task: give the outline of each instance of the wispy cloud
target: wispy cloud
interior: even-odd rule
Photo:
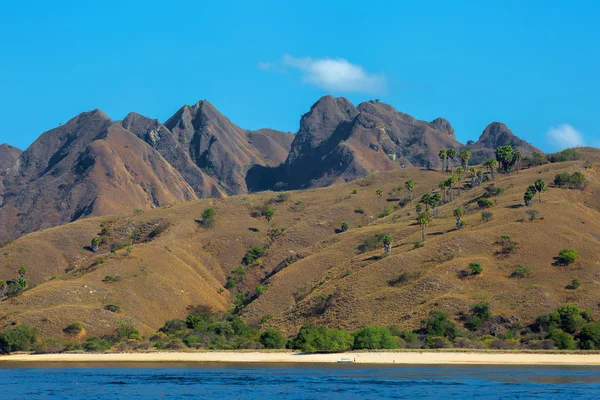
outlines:
[[[568,124],[562,124],[555,127],[551,127],[547,132],[547,136],[551,144],[555,147],[562,150],[562,149],[582,146],[586,145],[583,135]]]
[[[267,71],[271,70],[275,67],[274,63],[270,62],[259,61],[257,64],[257,67],[262,70]]]
[[[362,66],[352,63],[345,59],[339,58],[318,58],[304,57],[298,58],[285,54],[281,63],[282,67],[289,67],[300,71],[302,81],[333,92],[355,92],[376,94],[386,91],[386,77],[382,74],[376,74],[367,72]],[[268,71],[278,69],[277,64],[268,62],[259,62],[258,68]]]

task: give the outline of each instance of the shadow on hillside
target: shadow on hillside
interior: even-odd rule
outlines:
[[[515,204],[513,205],[505,206],[505,208],[510,209],[519,209],[525,206],[522,204]]]

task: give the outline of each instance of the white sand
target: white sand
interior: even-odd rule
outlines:
[[[342,358],[349,358],[359,364],[492,364],[519,365],[600,365],[600,354],[514,353],[459,352],[355,352],[331,354],[304,354],[289,352],[219,352],[172,352],[85,354],[41,354],[37,355],[19,354],[4,356],[0,356],[0,365],[4,362],[210,362],[233,363],[335,363]]]

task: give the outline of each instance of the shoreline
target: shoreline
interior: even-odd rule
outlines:
[[[502,352],[497,353],[481,352],[434,352],[430,351],[412,352],[353,352],[326,354],[306,354],[295,352],[251,352],[220,351],[216,352],[160,352],[138,353],[72,353],[50,354],[16,354],[4,356],[0,356],[0,367],[7,363],[42,363],[46,362],[67,363],[112,363],[116,362],[135,363],[152,363],[163,362],[182,363],[278,363],[282,364],[295,363],[334,363],[343,358],[356,361],[352,364],[421,365],[559,365],[600,366],[600,354],[577,354],[571,353],[557,354]]]

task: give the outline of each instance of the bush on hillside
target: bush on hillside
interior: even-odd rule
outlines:
[[[261,334],[260,339],[260,343],[267,349],[281,349],[285,348],[286,340],[284,336],[278,331],[270,328]]]
[[[24,324],[7,330],[0,334],[0,354],[4,354],[19,351],[27,351],[32,350],[33,345],[37,342],[36,330]]]
[[[369,326],[359,330],[354,333],[354,342],[353,349],[394,349],[398,347],[396,339],[391,333],[389,329],[387,328],[375,326]]]

